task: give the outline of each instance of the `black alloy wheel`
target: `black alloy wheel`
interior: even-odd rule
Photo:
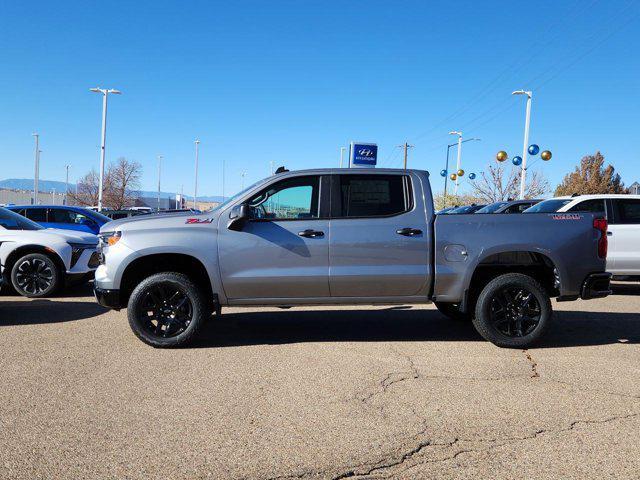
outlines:
[[[151,346],[162,348],[180,347],[192,342],[202,324],[210,317],[212,312],[210,302],[199,285],[195,284],[187,275],[173,272],[164,272],[151,275],[140,282],[131,293],[128,303],[128,318],[131,329],[139,339]]]
[[[158,282],[147,289],[138,307],[137,317],[141,326],[149,334],[159,338],[168,338],[178,336],[187,329],[193,318],[193,306],[186,293],[180,286],[170,282]]]
[[[491,322],[499,332],[508,337],[523,337],[530,334],[539,324],[541,316],[541,308],[539,303],[532,292],[523,287],[516,287],[506,286],[496,291],[491,300],[490,309]]]
[[[517,273],[510,273],[501,275],[493,279],[484,286],[477,300],[473,322],[474,326],[482,337],[500,347],[513,348],[528,348],[540,340],[549,326],[552,318],[552,309],[549,294],[534,278],[528,275]]]
[[[59,285],[60,276],[56,265],[51,258],[43,254],[29,254],[17,260],[12,268],[11,275],[12,284],[15,289],[20,295],[33,298],[38,298],[47,296],[53,293]]]

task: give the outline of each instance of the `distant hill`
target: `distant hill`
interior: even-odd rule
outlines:
[[[29,191],[33,189],[33,179],[7,179],[3,180],[0,180],[0,188],[18,190],[25,190]],[[65,182],[45,180],[40,179],[39,182],[39,191],[49,193],[54,189],[57,192],[63,192],[66,190],[66,186]],[[205,202],[222,202],[222,196],[199,196],[197,200]],[[157,191],[140,191],[139,194],[143,197],[157,197]],[[175,198],[176,192],[161,192],[161,198]],[[69,187],[70,191],[74,188],[74,184],[70,183]],[[191,196],[185,195],[186,200],[192,198]]]

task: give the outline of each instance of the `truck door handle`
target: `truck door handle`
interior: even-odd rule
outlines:
[[[609,231],[607,231],[607,236],[612,236],[613,234],[613,232]]]
[[[318,231],[310,229],[308,229],[298,233],[298,235],[303,237],[310,238],[322,237],[324,236],[324,232],[322,231]]]
[[[422,231],[418,229],[410,228],[403,228],[396,230],[396,233],[400,235],[407,236],[414,236],[422,234]]]

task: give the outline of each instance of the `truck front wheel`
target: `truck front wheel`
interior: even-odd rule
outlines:
[[[513,348],[527,348],[537,342],[543,336],[551,321],[552,309],[549,295],[537,281],[528,275],[516,273],[502,275],[493,279],[484,287],[477,301],[473,323],[476,329],[482,337],[500,347]]]
[[[192,342],[200,327],[211,313],[207,300],[201,289],[185,274],[167,272],[155,274],[145,279],[133,290],[128,303],[128,318],[131,329],[140,340],[152,346],[161,348],[182,347]]]

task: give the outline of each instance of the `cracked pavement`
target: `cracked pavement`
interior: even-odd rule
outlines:
[[[129,330],[125,312],[110,312],[99,307],[84,289],[52,300],[32,300],[0,295],[0,479],[154,478],[221,479],[470,478],[639,478],[640,464],[640,284],[617,283],[612,298],[553,304],[557,317],[543,345],[527,350],[501,350],[481,340],[470,325],[446,319],[432,307],[327,307],[279,309],[225,309],[221,318],[210,322],[196,348],[158,351],[139,342]]]

